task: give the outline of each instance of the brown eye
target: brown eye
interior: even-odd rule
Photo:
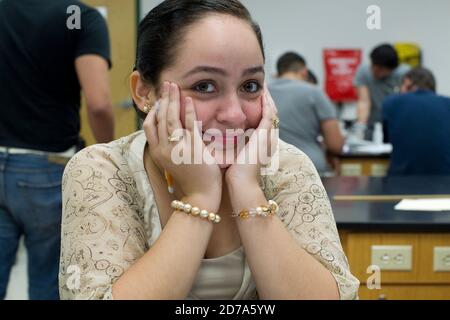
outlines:
[[[260,84],[258,82],[252,81],[250,82],[248,82],[243,85],[243,88],[245,92],[253,94],[253,93],[257,93],[261,88]]]
[[[194,90],[199,92],[202,93],[212,93],[215,91],[215,87],[213,83],[209,82],[202,82],[200,83],[199,83],[193,87]]]

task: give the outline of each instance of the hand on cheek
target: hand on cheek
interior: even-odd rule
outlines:
[[[250,106],[249,111],[247,115],[247,117],[250,121],[249,122],[249,128],[254,129],[258,128],[263,116],[263,102],[262,95],[256,100],[254,105]]]
[[[188,95],[184,93],[182,89],[178,86],[178,87],[180,91],[180,121],[182,125],[182,128],[186,128],[185,113],[186,108],[185,106],[186,102],[186,98],[189,97]],[[162,93],[162,88],[161,86],[160,92]],[[162,94],[161,93],[160,99],[162,98]]]
[[[181,92],[180,97],[181,98],[180,105],[180,119],[183,128],[186,128],[185,121],[185,113],[186,107],[185,107],[187,95],[183,94],[183,92]]]
[[[263,117],[263,98],[262,94],[259,98],[258,105],[259,106],[258,111],[258,127]]]

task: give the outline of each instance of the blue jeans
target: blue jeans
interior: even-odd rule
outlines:
[[[60,248],[60,230],[62,210],[61,189],[61,183],[64,165],[49,162],[46,156],[28,155],[17,155],[0,152],[0,299],[4,299],[12,266],[14,264],[20,237],[24,236],[28,259],[28,274],[29,284],[28,291],[30,299],[59,299],[58,279]]]

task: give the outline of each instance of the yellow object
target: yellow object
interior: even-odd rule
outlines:
[[[134,66],[136,57],[137,17],[137,1],[111,0],[82,0],[82,2],[95,8],[101,7],[107,11],[107,22],[110,36],[111,50],[112,68],[109,75],[110,80],[111,98],[114,107],[115,129],[115,139],[127,136],[137,130],[137,115],[131,103],[128,102],[130,98],[130,92],[129,85],[127,80]],[[97,143],[90,127],[86,104],[84,101],[80,111],[81,125],[81,130],[80,135],[86,142],[86,146]]]
[[[278,209],[278,204],[274,201],[273,200],[269,200],[268,205],[262,206],[248,210],[241,210],[238,214],[234,213],[233,212],[232,217],[239,217],[239,218],[244,220],[249,218],[250,217],[262,216],[263,217],[270,217],[278,213],[279,207]]]
[[[171,142],[177,142],[182,141],[180,140],[184,137],[183,136],[179,136],[172,135],[168,136],[168,141]]]
[[[407,64],[414,68],[415,67],[417,67],[421,66],[421,51],[420,47],[416,44],[412,43],[403,43],[399,42],[394,44],[394,46],[398,54],[399,58],[399,62],[402,63]]]
[[[174,193],[174,180],[171,174],[166,171],[165,172],[165,177],[167,184],[168,188],[168,192],[172,194]]]

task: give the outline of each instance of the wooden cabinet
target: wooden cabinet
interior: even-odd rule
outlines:
[[[81,0],[86,4],[96,8],[102,8],[107,16],[106,20],[108,25],[110,38],[112,61],[113,66],[110,73],[110,85],[115,118],[115,139],[131,134],[137,130],[137,116],[135,111],[131,104],[127,103],[131,98],[128,80],[129,75],[132,73],[135,62],[137,25],[137,5],[135,0]],[[81,118],[81,136],[86,140],[87,146],[96,143],[90,128],[85,102],[83,96],[80,114]]]
[[[360,299],[450,299],[450,272],[434,272],[433,263],[434,247],[446,246],[450,248],[450,234],[442,233],[370,233],[343,231],[340,234],[342,244],[348,258],[352,273],[361,281],[360,292]],[[372,265],[371,256],[372,245],[408,245],[412,247],[412,267],[410,271],[399,271],[381,270],[381,289],[374,289],[370,290],[367,286],[368,279],[372,275],[371,270],[366,270]]]
[[[382,285],[381,289],[369,290],[365,285],[361,285],[359,292],[360,299],[365,300],[450,300],[450,285]]]
[[[389,159],[371,158],[363,158],[365,157],[358,158],[341,158],[340,161],[339,171],[339,175],[344,176],[368,176],[381,177],[386,175],[389,165]]]

